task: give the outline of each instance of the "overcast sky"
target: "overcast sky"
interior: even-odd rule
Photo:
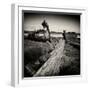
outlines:
[[[49,26],[50,31],[63,32],[61,31],[66,30],[68,32],[75,32],[79,33],[80,31],[80,15],[72,15],[58,14],[59,15],[55,14],[43,13],[24,13],[24,30],[33,31],[33,30],[42,29],[43,28],[41,24],[43,21],[45,19]]]

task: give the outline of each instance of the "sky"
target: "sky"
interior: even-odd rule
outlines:
[[[44,20],[46,20],[47,24],[48,23],[50,31],[61,32],[63,32],[63,30],[66,30],[66,32],[75,32],[80,33],[80,15],[76,15],[72,14],[73,15],[68,14],[67,16],[67,14],[55,13],[50,13],[46,12],[48,13],[35,12],[31,13],[32,12],[24,12],[24,30],[28,31],[32,31],[36,30],[41,29],[43,28],[41,24],[43,21]]]

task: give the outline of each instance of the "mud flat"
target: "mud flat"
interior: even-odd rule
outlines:
[[[47,41],[48,42],[40,42],[28,40],[26,40],[25,45],[25,50],[24,54],[25,58],[25,70],[24,68],[25,77],[31,77],[48,76],[56,76],[73,75],[80,75],[80,43],[77,42],[77,43],[73,41],[74,42],[68,41],[66,44],[65,40],[61,39],[53,39],[53,41],[51,43]]]

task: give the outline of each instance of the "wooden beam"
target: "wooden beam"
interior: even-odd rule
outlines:
[[[63,55],[63,53],[65,42],[64,40],[60,40],[58,44],[56,45],[55,50],[54,49],[51,53],[51,56],[44,64],[36,73],[34,76],[34,77],[41,76],[49,76],[58,75],[60,71],[60,66],[62,63],[61,64],[61,59]]]

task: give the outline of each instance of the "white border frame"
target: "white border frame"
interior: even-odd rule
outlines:
[[[87,81],[86,76],[87,72],[86,71],[86,66],[87,62],[83,59],[85,59],[85,57],[83,57],[83,49],[84,37],[84,33],[86,29],[86,9],[84,8],[57,8],[41,7],[36,7],[23,4],[12,4],[11,11],[12,15],[11,16],[12,21],[11,22],[11,30],[12,28],[11,39],[12,48],[11,57],[11,85],[14,86],[23,86],[40,85],[44,85],[44,84],[46,85],[48,81],[48,84],[53,83],[53,84],[58,83],[67,83],[71,82],[69,83],[76,82],[83,82]],[[41,11],[58,12],[64,13],[68,13],[81,14],[81,22],[80,20],[81,24],[80,24],[81,26],[80,30],[81,32],[81,75],[77,76],[66,76],[50,77],[35,77],[24,79],[22,77],[22,10],[26,10]],[[43,79],[45,81],[40,81]],[[39,80],[39,84],[38,82]]]

